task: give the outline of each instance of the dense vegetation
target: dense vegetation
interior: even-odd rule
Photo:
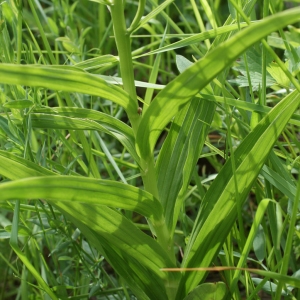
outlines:
[[[299,299],[300,295],[299,149],[300,59],[300,11],[297,2],[244,0],[156,1],[94,0],[8,1],[1,2],[0,59],[1,106],[0,111],[0,299],[227,299],[260,299],[263,295],[273,299]]]

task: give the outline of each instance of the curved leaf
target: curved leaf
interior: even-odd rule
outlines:
[[[16,180],[22,178],[32,177],[39,176],[56,175],[55,173],[36,164],[32,162],[26,160],[18,156],[12,154],[6,151],[0,150],[0,163],[1,167],[0,170],[0,174],[12,180]]]
[[[88,203],[98,205],[103,205],[135,211],[156,221],[160,221],[162,217],[162,209],[160,203],[150,193],[132,186],[117,182],[106,180],[100,180],[91,178],[64,176],[42,176],[38,177],[28,178],[0,184],[1,201],[18,199],[22,200],[43,198],[48,200],[66,202],[72,202],[72,206],[77,202]]]
[[[95,110],[75,107],[52,107],[50,108],[38,108],[34,109],[34,112],[37,113],[51,114],[69,117],[87,119],[91,120],[96,121],[109,130],[117,132],[123,134],[129,138],[130,140],[134,142],[134,136],[132,128],[123,122],[114,117],[101,112]]]
[[[250,26],[244,29],[222,44],[221,44],[197,62],[187,69],[174,80],[167,85],[155,98],[142,118],[137,134],[137,147],[138,151],[143,158],[147,160],[151,155],[156,142],[161,132],[179,110],[183,108],[184,104],[192,98],[223,70],[229,66],[235,59],[249,47],[274,31],[299,20],[300,8],[295,8],[276,14]]]
[[[112,101],[122,106],[129,113],[136,113],[137,109],[134,101],[130,101],[128,94],[125,91],[118,87],[110,84],[98,77],[80,70],[74,67],[64,68],[60,68],[60,66],[46,66],[26,65],[4,64],[0,64],[0,82],[2,83],[16,85],[25,85],[37,87],[44,87],[49,89],[66,91],[69,92],[75,92],[98,96]]]
[[[63,112],[58,114],[32,113],[31,115],[31,123],[33,127],[51,129],[81,130],[95,130],[104,132],[115,137],[129,152],[132,156],[135,161],[139,164],[139,157],[136,152],[134,144],[135,140],[131,128],[120,121],[117,120],[112,117],[107,116],[104,118],[102,113],[100,117],[97,113],[99,112],[92,112],[88,113],[87,110],[79,112],[75,112],[74,113],[75,109],[71,110],[67,109],[67,112]],[[97,121],[100,119],[100,122],[81,117],[86,117],[91,116],[91,115],[95,117]],[[80,116],[80,118],[74,118],[73,115]],[[63,111],[61,109],[57,111]],[[103,118],[105,122],[102,122]],[[73,117],[69,117],[69,115]]]
[[[109,200],[103,200],[99,193],[90,190],[80,198],[75,192],[75,199],[81,198],[76,202],[69,198],[73,196],[64,190],[59,200],[66,200],[65,202],[61,201],[49,201],[64,213],[68,215],[71,220],[110,262],[115,269],[126,281],[136,294],[142,296],[142,299],[146,299],[145,294],[149,295],[149,299],[166,299],[165,286],[171,286],[176,290],[178,286],[179,273],[171,276],[159,270],[165,265],[173,267],[173,265],[168,256],[155,240],[146,235],[142,232],[131,222],[116,211],[105,206],[100,205]],[[23,178],[21,177],[49,175],[51,172],[20,157],[0,151],[0,164],[5,163],[5,168],[0,168],[0,174],[12,179]],[[47,181],[44,190],[50,190],[50,193],[57,194],[53,189],[49,189],[49,181],[50,177],[44,177],[19,180],[0,184],[0,188],[5,187],[11,188],[17,184],[20,188],[20,181],[23,188],[28,190],[27,198],[32,198],[34,190],[31,188],[26,189],[26,183],[38,182],[40,178],[41,182]],[[159,205],[154,209],[156,213],[162,210],[160,203],[153,198],[151,194],[141,191],[141,198],[137,201],[142,201],[147,206],[146,210],[155,203]],[[64,178],[77,181],[87,182],[99,190],[99,180],[80,177],[76,177],[52,176],[54,182],[59,182]],[[139,194],[137,188],[122,185],[131,189],[130,195]],[[123,206],[122,202],[126,201],[124,194],[120,191],[119,205]],[[14,196],[1,192],[0,197],[9,197]],[[108,194],[116,192],[106,186]],[[15,196],[20,199],[23,193],[19,191]],[[118,204],[113,202],[109,202],[110,206],[114,206]],[[41,196],[45,195],[40,186]],[[144,204],[137,204],[141,208]],[[71,206],[69,201],[73,201]],[[62,189],[65,189],[64,183]],[[106,250],[103,254],[103,248]],[[148,280],[151,275],[151,281]]]

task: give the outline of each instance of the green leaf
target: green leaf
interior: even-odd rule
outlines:
[[[36,113],[31,113],[31,122],[33,127],[49,129],[83,130],[95,130],[104,132],[116,138],[129,152],[135,161],[139,164],[139,157],[136,152],[135,147],[135,141],[132,129],[122,122],[112,117],[105,114],[90,110],[75,108],[57,108],[53,109],[45,109],[39,110],[49,112],[54,114]]]
[[[119,87],[106,83],[105,81],[94,75],[86,73],[71,66],[67,68],[58,66],[48,66],[26,65],[0,64],[0,82],[13,85],[25,85],[37,87],[44,87],[49,89],[66,91],[69,92],[77,92],[102,97],[112,101],[124,107],[128,113],[136,113],[136,106],[130,99],[127,93]]]
[[[214,115],[215,105],[213,102],[203,99],[199,100],[195,98],[177,114],[172,124],[171,128],[160,152],[156,165],[157,181],[159,196],[164,209],[167,226],[172,233],[175,228],[179,212],[195,166],[199,157]]]
[[[253,47],[246,52],[247,67],[246,67],[246,63],[244,57],[241,57],[241,60],[238,65],[232,69],[236,70],[242,74],[236,77],[238,78],[228,81],[236,84],[241,87],[248,87],[249,83],[247,75],[247,68],[248,67],[251,82],[251,86],[253,91],[257,91],[261,87],[262,83],[262,52],[257,50]],[[266,86],[269,87],[277,83],[268,73],[266,76]],[[270,64],[272,60],[272,57],[267,56],[266,65]]]
[[[166,0],[158,6],[156,8],[152,9],[150,13],[141,19],[137,26],[134,29],[134,31],[138,30],[141,27],[156,16],[162,11],[175,0]]]
[[[276,82],[278,84],[281,86],[285,87],[289,87],[291,84],[289,79],[280,67],[275,63],[271,63],[267,68],[268,72],[269,72]],[[288,62],[285,62],[286,66],[288,67]]]
[[[82,202],[97,205],[107,205],[113,207],[126,209],[135,211],[151,219],[159,222],[162,217],[162,209],[160,203],[149,193],[133,186],[107,180],[99,180],[91,178],[64,176],[42,176],[17,180],[0,185],[1,201],[8,200],[20,199],[24,200],[29,199],[37,199],[41,198],[56,201],[64,201],[71,202],[72,206],[77,202]]]
[[[18,227],[18,236],[30,236],[32,234],[28,227],[27,227],[20,225]],[[6,232],[9,232],[9,234],[12,230],[12,225],[9,225],[4,228]]]
[[[39,176],[56,175],[55,173],[36,164],[20,157],[12,154],[6,151],[0,150],[0,166],[1,164],[0,174],[12,180],[16,180],[22,178],[32,177]]]
[[[236,219],[237,215],[237,203],[243,203],[254,181],[258,175],[274,144],[292,115],[297,108],[300,102],[300,94],[296,91],[286,97],[262,119],[249,135],[244,139],[240,145],[228,160],[217,177],[212,184],[204,198],[191,236],[185,252],[183,264],[184,267],[192,267],[201,265],[203,267],[209,266],[217,254]],[[198,272],[192,272],[190,273],[185,273],[180,283],[177,299],[181,299],[191,290],[204,278],[205,274]],[[231,160],[235,158],[235,169],[233,172]],[[234,176],[238,183],[237,191],[234,182]]]
[[[15,124],[14,124],[9,120],[0,115],[0,129],[6,136],[7,134],[8,139],[9,139],[21,147],[24,147],[25,140],[24,135]]]
[[[173,265],[168,256],[156,241],[143,233],[130,221],[116,211],[102,205],[107,201],[112,206],[117,205],[116,201],[121,204],[126,201],[126,195],[119,188],[120,196],[119,200],[112,200],[112,192],[116,193],[116,186],[122,186],[131,190],[131,197],[136,193],[137,204],[140,208],[145,203],[149,212],[149,203],[154,200],[158,206],[154,208],[156,214],[162,210],[159,202],[150,194],[137,188],[119,183],[112,184],[107,181],[108,185],[100,187],[101,181],[84,177],[54,176],[50,177],[30,178],[1,184],[0,189],[5,187],[12,188],[9,194],[1,193],[0,197],[13,197],[14,190],[13,186],[17,185],[19,189],[27,190],[27,198],[32,199],[34,195],[46,196],[47,190],[52,198],[58,196],[55,201],[49,201],[69,217],[74,223],[109,261],[115,269],[127,282],[134,291],[144,299],[146,294],[150,294],[149,299],[166,299],[165,286],[170,286],[177,290],[179,274],[167,275],[160,268]],[[10,168],[0,168],[0,174],[5,173],[8,178],[17,179],[23,176],[47,175],[49,171],[22,158],[0,151],[0,163],[10,160]],[[75,193],[70,190],[66,191],[66,185],[58,182],[71,182],[71,188],[74,189],[74,185],[85,185],[88,190],[81,189],[81,198],[78,193],[78,189]],[[111,200],[104,200],[99,192],[101,188],[106,189]],[[34,181],[35,184],[44,182],[44,189],[41,184],[37,189],[33,188]],[[20,192],[15,194],[15,198],[25,197],[24,193]],[[56,189],[54,184],[50,189],[50,181],[62,187]],[[145,194],[149,196],[151,201],[144,199]],[[73,201],[71,206],[69,201]],[[61,193],[59,197],[59,189]]]
[[[216,283],[205,283],[198,286],[186,297],[185,296],[184,300],[212,300],[210,299],[218,300],[224,300],[227,292],[227,288],[224,282],[218,282]]]
[[[99,249],[117,271],[141,298],[140,299],[157,299],[162,300],[167,299],[165,285],[172,285],[174,289],[177,289],[177,281],[180,274],[170,274],[160,271],[161,266],[165,264],[172,265],[166,254],[158,244],[151,238],[147,235],[143,233],[132,223],[119,213],[106,207],[94,206],[78,203],[73,207],[59,201],[56,206],[67,215],[70,219],[85,235],[88,240],[98,249]],[[145,298],[146,293],[149,298]]]
[[[25,193],[14,192],[13,185],[22,186],[27,190],[27,198],[33,199],[41,191],[40,197],[46,196],[47,190],[52,198],[57,196],[56,201],[50,201],[71,219],[74,223],[86,236],[103,254],[110,262],[115,269],[126,281],[134,291],[144,299],[146,294],[150,294],[149,299],[166,299],[165,290],[165,285],[171,285],[176,289],[179,274],[170,276],[158,270],[166,265],[173,265],[168,256],[156,241],[143,233],[132,223],[116,211],[102,205],[107,201],[111,207],[117,205],[117,202],[121,203],[126,202],[126,197],[123,191],[119,190],[120,194],[119,200],[112,200],[112,192],[116,189],[116,185],[106,186],[108,195],[111,199],[102,201],[103,197],[99,192],[100,181],[94,179],[78,177],[73,177],[53,176],[49,182],[50,177],[30,178],[0,184],[0,190],[9,184],[14,194],[16,198],[20,199],[20,196],[26,198]],[[14,179],[21,178],[21,176],[47,175],[51,172],[22,158],[0,151],[0,163],[5,162],[11,162],[4,167],[0,169],[0,174],[4,173],[9,178]],[[115,183],[138,193],[142,193],[137,198],[139,207],[144,202],[147,212],[151,206],[150,202],[154,199],[152,195],[131,186]],[[71,189],[74,189],[74,183],[78,187],[77,181],[79,180],[84,185],[78,195],[78,190],[74,193],[70,189],[66,190],[67,186],[65,180],[70,181],[72,186]],[[155,214],[162,209],[158,201],[154,200],[158,206],[155,209]],[[59,190],[51,182],[55,182],[62,187],[60,197]],[[15,197],[9,194],[0,192],[0,197]],[[143,201],[144,195],[149,195],[152,200],[148,201]],[[96,191],[85,191],[92,185],[96,187]],[[34,185],[39,182],[42,184],[36,189]],[[103,246],[107,251],[103,252]],[[162,281],[167,281],[164,285]],[[59,182],[65,182],[60,185]]]
[[[261,262],[265,259],[266,255],[266,243],[264,231],[262,226],[260,224],[259,226],[255,236],[253,243],[253,248],[256,256],[259,261]]]
[[[179,72],[182,73],[188,68],[192,66],[193,64],[194,63],[190,61],[183,56],[180,55],[176,55],[176,65],[178,69]]]
[[[24,99],[25,100],[21,100],[11,101],[3,104],[3,107],[10,108],[20,109],[32,107],[35,104],[32,101]]]
[[[74,118],[86,119],[90,120],[95,121],[103,126],[108,130],[122,134],[126,136],[130,141],[134,142],[134,135],[132,129],[127,125],[123,122],[114,117],[98,111],[94,110],[74,107],[53,107],[51,108],[38,108],[34,109],[34,112],[37,113],[49,114],[63,116]]]
[[[210,39],[222,34],[226,33],[231,32],[238,29],[238,24],[233,24],[225,26],[224,26],[209,30],[206,31],[198,34],[194,34],[191,36],[183,39],[179,41],[150,52],[137,56],[136,58],[160,53],[177,49],[184,47],[186,47],[200,42],[206,39]],[[240,27],[243,28],[248,26],[248,24],[244,23],[239,23]]]
[[[296,8],[276,14],[250,26],[239,32],[231,38],[216,48],[186,70],[164,88],[155,98],[142,118],[137,134],[137,145],[138,153],[146,160],[150,158],[157,140],[162,131],[178,111],[180,111],[189,100],[193,97],[223,70],[229,66],[234,60],[248,48],[270,33],[289,24],[298,21],[300,8]]]
[[[294,199],[296,195],[296,189],[295,185],[289,182],[289,181],[282,177],[277,173],[265,165],[264,165],[261,171],[261,173],[264,177],[270,183],[279,190],[285,195],[291,199]]]
[[[117,63],[119,62],[118,58],[112,55],[104,55],[96,57],[95,57],[75,64],[74,66],[78,68],[80,68],[86,71],[91,71],[96,69],[97,70],[104,67],[106,68],[111,66],[112,67]]]
[[[262,290],[269,294],[274,295],[277,290],[277,284],[274,283],[270,281],[268,281],[262,286]],[[254,278],[251,279],[256,286],[260,284],[263,279],[254,277]],[[282,291],[281,294],[283,296],[288,296],[288,294],[284,291]],[[293,289],[289,287],[288,289],[291,290]]]

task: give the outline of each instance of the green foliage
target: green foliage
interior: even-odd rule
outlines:
[[[200,1],[200,5],[193,1],[146,1],[98,0],[38,2],[7,1],[2,3],[0,37],[0,82],[1,86],[0,131],[0,267],[3,271],[0,299],[7,299],[7,295],[24,299],[209,299],[259,299],[259,292],[266,292],[276,299],[295,299],[300,296],[299,261],[299,229],[300,186],[297,180],[299,169],[298,152],[300,88],[299,81],[299,8],[287,9],[283,1]],[[220,274],[211,280],[210,267],[218,265]]]

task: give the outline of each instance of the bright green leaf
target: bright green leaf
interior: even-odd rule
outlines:
[[[142,118],[137,135],[137,147],[138,151],[145,160],[151,157],[154,146],[161,132],[174,116],[177,112],[181,110],[186,103],[202,89],[223,70],[229,66],[235,59],[249,47],[257,42],[273,31],[297,21],[300,13],[300,9],[297,8],[274,15],[254,24],[239,32],[231,38],[210,52],[204,57],[187,69],[174,80],[167,85],[155,98]]]

